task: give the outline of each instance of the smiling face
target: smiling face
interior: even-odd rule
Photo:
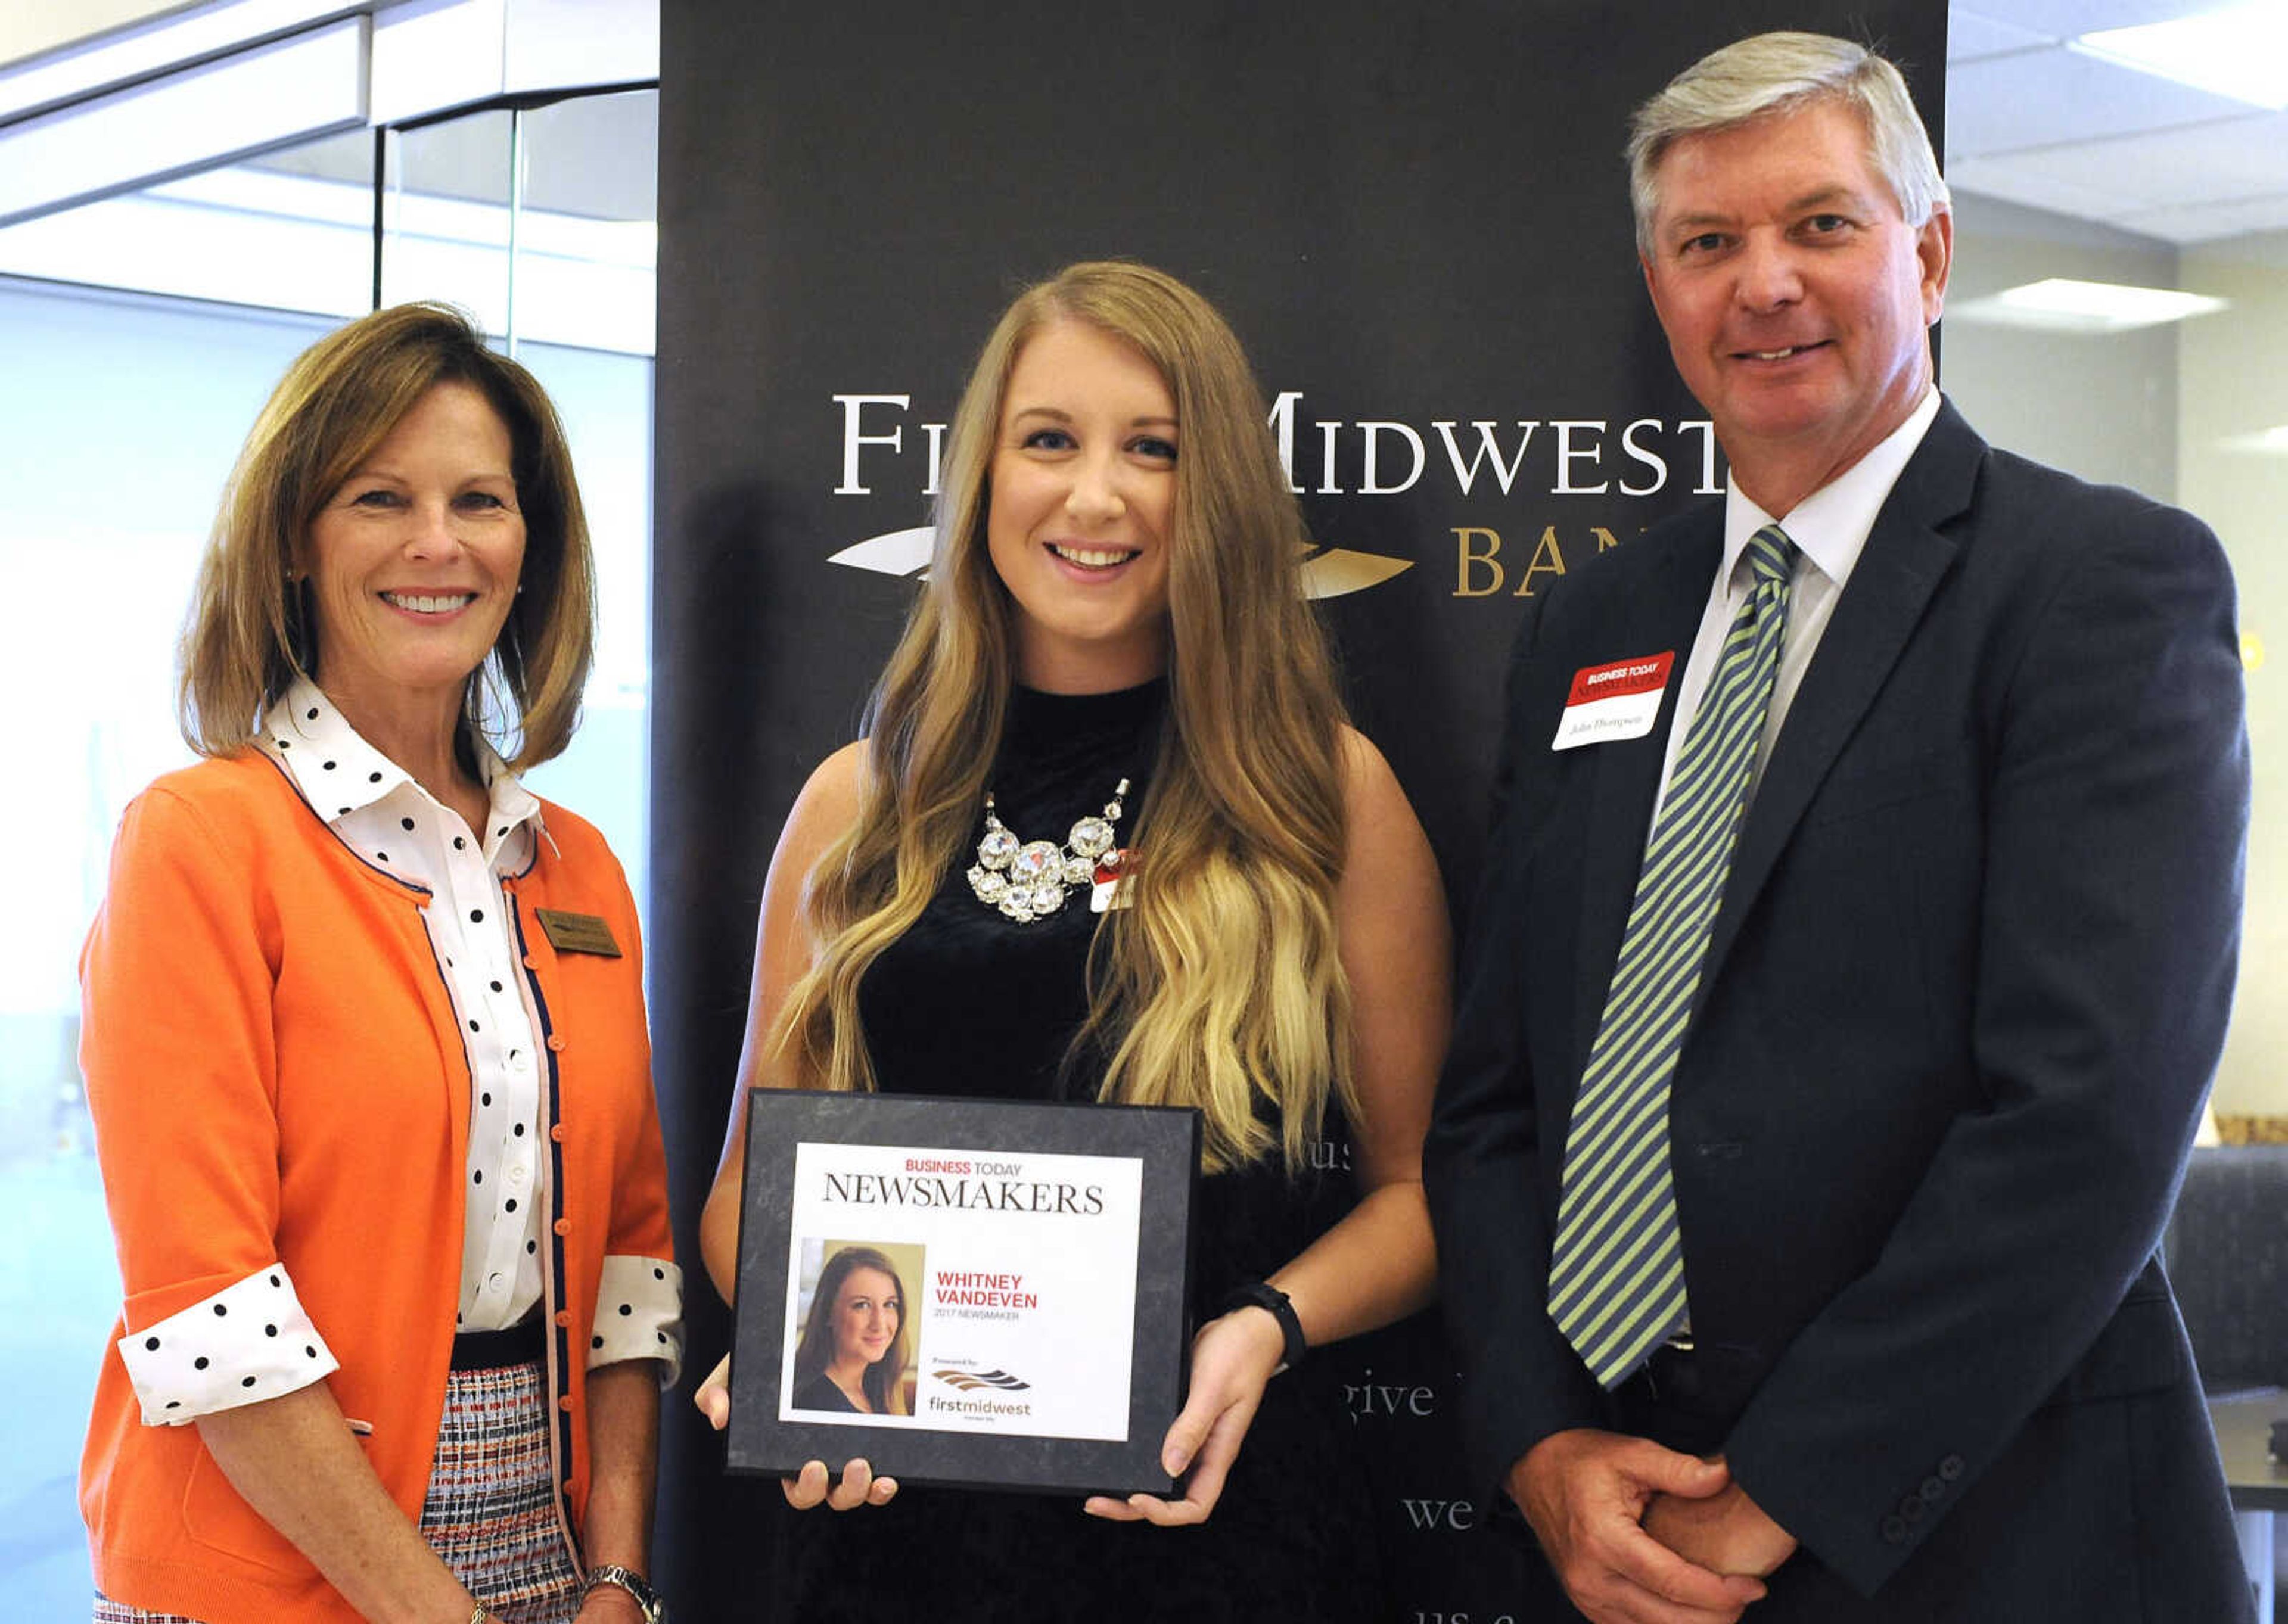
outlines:
[[[480,390],[449,381],[430,388],[332,495],[310,526],[303,565],[311,578],[318,632],[316,679],[350,717],[396,715],[425,705],[457,717],[465,682],[491,650],[513,601],[525,549],[525,527],[513,477],[510,431]]]
[[[1742,491],[1777,517],[1855,463],[1911,414],[1933,376],[1927,329],[1942,310],[1951,245],[1951,217],[1941,210],[1919,228],[1909,226],[1871,160],[1863,123],[1847,106],[1823,101],[1725,130],[1677,139],[1655,171],[1658,199],[1644,273],[1680,374],[1711,416]]]
[[[1101,692],[1133,685],[1159,674],[1167,661],[1169,525],[1174,502],[1179,429],[1172,395],[1156,367],[1129,343],[1081,321],[1060,319],[1039,329],[1021,348],[1008,379],[989,474],[987,541],[993,568],[1015,603],[1017,676],[1029,686],[1064,693]]]
[[[851,1269],[837,1291],[831,1316],[836,1365],[871,1366],[884,1358],[897,1335],[904,1309],[895,1280],[885,1271],[865,1265]]]

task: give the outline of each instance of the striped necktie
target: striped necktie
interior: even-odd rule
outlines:
[[[1732,620],[1712,680],[1693,719],[1648,846],[1591,1054],[1572,1108],[1549,1278],[1549,1313],[1601,1385],[1616,1388],[1670,1335],[1686,1324],[1687,1298],[1670,1163],[1668,1098],[1758,755],[1785,623],[1795,546],[1776,526],[1766,526],[1748,543],[1753,588]]]

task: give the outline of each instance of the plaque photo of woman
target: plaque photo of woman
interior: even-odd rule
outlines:
[[[905,1279],[921,1279],[923,1248],[914,1245],[874,1244],[819,1239],[803,1240],[801,1265],[796,1272],[794,1317],[801,1327],[790,1357],[785,1418],[796,1412],[878,1416],[912,1415],[915,1379]]]

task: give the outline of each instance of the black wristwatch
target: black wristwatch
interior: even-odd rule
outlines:
[[[624,1566],[611,1564],[600,1564],[590,1568],[583,1591],[583,1599],[599,1585],[611,1585],[624,1590],[634,1598],[641,1610],[647,1624],[663,1624],[667,1615],[665,1606],[653,1588],[642,1576]]]
[[[1291,1368],[1299,1365],[1307,1349],[1300,1322],[1287,1295],[1263,1280],[1246,1282],[1233,1288],[1222,1302],[1221,1311],[1227,1314],[1240,1308],[1251,1306],[1262,1308],[1271,1314],[1281,1328],[1283,1346],[1281,1368]]]

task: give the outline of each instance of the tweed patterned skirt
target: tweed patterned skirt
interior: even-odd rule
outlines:
[[[544,1370],[537,1362],[451,1373],[420,1525],[421,1534],[454,1573],[506,1624],[568,1624],[578,1609],[579,1588],[576,1570],[553,1513],[553,1474],[549,1454]],[[92,1617],[95,1624],[198,1624],[198,1620],[130,1607],[97,1595]]]

